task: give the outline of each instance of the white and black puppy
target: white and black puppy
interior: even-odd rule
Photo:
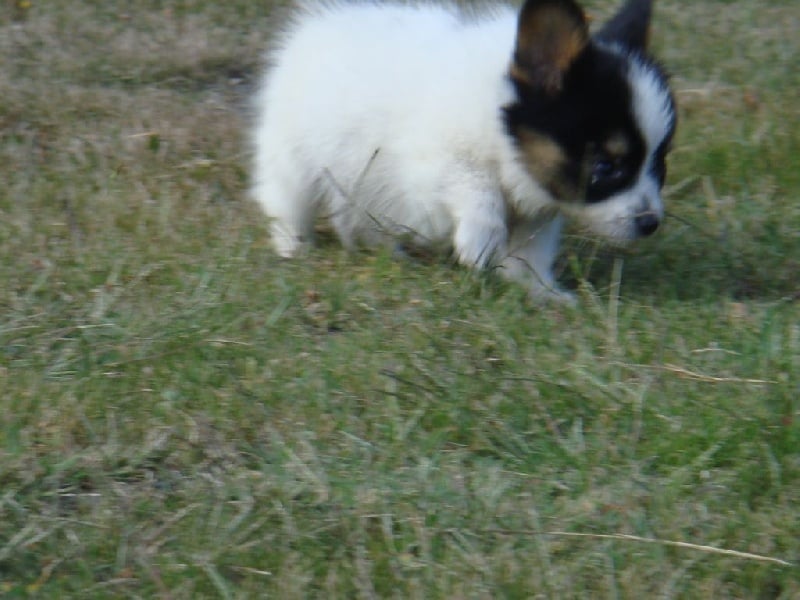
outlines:
[[[621,244],[654,233],[664,215],[660,193],[665,177],[665,159],[675,127],[675,109],[666,78],[660,68],[645,54],[651,11],[651,0],[631,0],[593,36],[581,8],[572,0],[527,0],[519,13],[507,6],[493,4],[467,14],[453,5],[374,3],[337,3],[300,7],[278,43],[257,99],[253,195],[271,221],[272,242],[280,255],[293,256],[312,238],[315,215],[327,214],[344,245],[374,244],[401,236],[408,243],[451,247],[462,264],[478,267],[498,267],[500,272],[526,286],[533,297],[569,297],[556,287],[551,269],[558,251],[563,215],[573,217],[588,230]]]

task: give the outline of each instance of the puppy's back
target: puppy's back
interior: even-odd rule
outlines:
[[[506,74],[514,39],[517,16],[505,7],[472,19],[446,7],[360,4],[342,4],[301,10],[290,23],[271,56],[271,65],[257,100],[260,118],[256,132],[255,196],[269,215],[293,224],[288,234],[307,238],[308,231],[298,234],[294,229],[308,230],[312,215],[321,205],[333,214],[341,214],[344,201],[360,207],[360,216],[351,210],[333,223],[346,244],[375,218],[434,239],[448,237],[451,227],[440,200],[435,199],[455,161],[471,160],[478,173],[497,161],[498,146],[507,143],[501,122],[500,107],[512,97]],[[302,171],[306,185],[295,180]],[[290,211],[285,204],[296,203]]]

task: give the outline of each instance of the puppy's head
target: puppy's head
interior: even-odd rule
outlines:
[[[520,13],[515,51],[509,73],[516,92],[516,101],[505,108],[506,125],[533,177],[548,190],[564,211],[577,217],[590,230],[621,243],[655,233],[664,215],[660,192],[666,176],[665,160],[675,128],[676,117],[673,101],[664,72],[646,54],[652,0],[631,0],[603,27],[591,37],[582,9],[572,0],[527,0]]]

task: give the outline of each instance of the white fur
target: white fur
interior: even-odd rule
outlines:
[[[498,265],[505,275],[526,285],[533,296],[564,294],[556,289],[551,269],[558,250],[561,223],[556,202],[525,170],[520,155],[502,122],[501,107],[514,100],[514,92],[506,76],[515,41],[517,13],[509,7],[495,7],[480,16],[466,18],[452,9],[428,5],[335,4],[301,11],[271,58],[272,67],[256,100],[259,117],[255,132],[255,164],[253,195],[270,219],[274,248],[283,256],[293,256],[311,239],[314,216],[327,213],[344,245],[371,244],[407,235],[416,243],[452,246],[460,262],[472,266]],[[656,200],[646,181],[640,181],[636,190],[590,209],[599,231],[620,239],[632,239],[632,217],[641,206],[640,193]]]

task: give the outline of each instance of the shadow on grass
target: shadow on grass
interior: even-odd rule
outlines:
[[[737,301],[754,300],[771,302],[800,300],[800,236],[780,237],[775,223],[762,223],[759,230],[735,235],[715,236],[690,223],[670,217],[664,230],[653,239],[642,241],[625,248],[604,246],[595,240],[567,235],[560,263],[559,283],[568,290],[576,291],[584,280],[601,295],[607,295],[613,284],[613,272],[616,259],[623,259],[622,284],[623,294],[632,301],[655,303],[665,300],[688,301],[715,301],[721,298]],[[428,250],[398,245],[394,251],[383,249],[363,249],[364,254],[386,253],[396,260],[424,267],[449,266],[459,270],[463,269],[446,250]],[[315,229],[314,248],[323,253],[341,251],[341,245],[335,233],[327,222],[321,221]],[[500,295],[508,292],[510,283],[488,273],[481,279]]]
[[[600,248],[594,256],[590,251],[573,246],[566,254],[572,253],[581,269],[576,275],[568,266],[562,279],[567,287],[576,288],[579,278],[584,277],[602,294],[611,288],[615,258],[624,259],[622,282],[625,295],[633,299],[658,298],[685,301],[700,301],[717,299],[779,301],[800,299],[800,285],[796,274],[800,272],[800,239],[778,239],[765,230],[754,236],[716,239],[694,228],[676,231],[674,219],[669,230],[656,239],[638,244],[627,249]]]

